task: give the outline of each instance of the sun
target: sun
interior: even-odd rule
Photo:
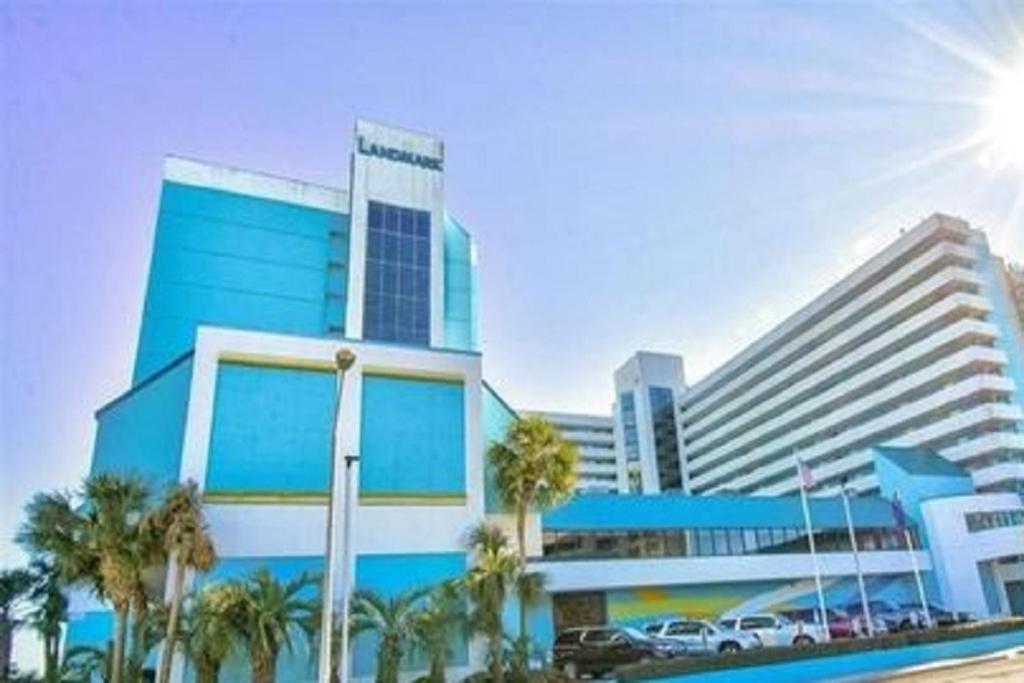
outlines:
[[[994,75],[991,94],[984,103],[984,124],[981,132],[989,159],[995,166],[1003,168],[1007,167],[1024,168],[1024,61],[1011,68],[1001,70]]]

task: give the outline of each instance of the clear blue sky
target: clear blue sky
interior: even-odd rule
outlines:
[[[1024,6],[981,3],[915,5],[894,11],[880,4],[725,2],[668,6],[334,6],[287,3],[249,7],[30,6],[7,2],[0,6],[2,166],[0,348],[0,562],[17,560],[11,540],[22,503],[37,489],[73,485],[87,471],[96,407],[126,389],[135,348],[164,153],[182,154],[329,184],[345,185],[353,121],[356,115],[438,133],[447,140],[447,203],[479,241],[482,272],[482,331],[486,375],[515,406],[607,412],[613,368],[637,348],[681,352],[691,380],[698,378],[848,271],[865,256],[935,209],[961,215],[987,228],[996,250],[1020,260],[1024,253],[1020,205],[1024,168],[995,169],[974,149],[955,149],[982,121],[977,101],[990,87],[977,55],[1005,63],[1019,58]]]

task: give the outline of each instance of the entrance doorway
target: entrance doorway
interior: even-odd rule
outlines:
[[[606,623],[607,617],[606,598],[604,592],[589,592],[562,593],[553,595],[553,612],[555,631],[559,633],[568,628],[580,626],[587,626],[602,625]]]
[[[1024,616],[1024,581],[1009,581],[1004,584],[1011,614],[1017,616]]]

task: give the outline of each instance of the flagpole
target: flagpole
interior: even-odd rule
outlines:
[[[929,605],[926,598],[922,577],[913,545],[913,540],[909,527],[905,522],[905,516],[903,512],[902,505],[898,491],[895,493],[894,508],[899,510],[899,518],[897,521],[902,528],[903,533],[911,563],[920,600],[924,614],[926,627],[931,628],[933,624]]]
[[[862,607],[865,623],[869,637],[874,637],[874,626],[869,604],[862,570],[860,562],[858,546],[854,529],[845,477],[841,483],[841,492],[848,529],[849,539],[851,544]]]
[[[816,545],[814,539],[807,493],[804,483],[804,478],[802,468],[806,466],[796,457],[798,478],[800,486],[801,501],[812,561],[819,606],[820,625],[822,629],[824,642],[829,642],[831,638],[819,563],[816,551]]]

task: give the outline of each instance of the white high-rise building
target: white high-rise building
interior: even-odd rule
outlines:
[[[876,492],[878,484],[870,454],[871,446],[919,446],[932,449],[969,470],[979,491],[1024,491],[1024,334],[1003,262],[991,254],[984,233],[955,218],[935,215],[902,234],[896,241],[725,364],[680,394],[680,423],[683,436],[684,471],[692,493],[739,492],[751,494],[789,494],[798,490],[794,459],[798,455],[814,468],[817,493],[834,493],[844,480],[860,492]]]
[[[688,491],[687,480],[680,453],[682,440],[677,416],[679,395],[685,387],[682,358],[672,354],[637,352],[614,373],[616,441],[620,474],[626,480],[627,491],[651,493]]]
[[[625,482],[620,473],[616,458],[613,419],[609,416],[556,412],[533,412],[527,411],[522,414],[544,417],[557,427],[565,439],[579,447],[579,457],[577,473],[577,491],[583,493],[615,493],[626,490]]]

